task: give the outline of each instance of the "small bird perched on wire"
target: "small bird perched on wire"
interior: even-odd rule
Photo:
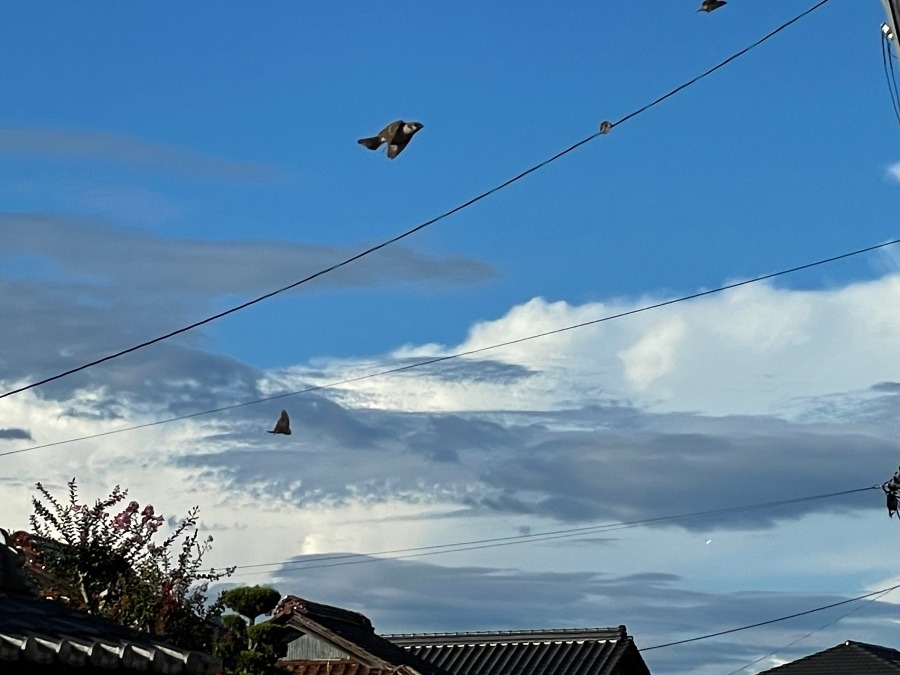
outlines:
[[[359,139],[358,143],[371,150],[377,150],[382,144],[387,143],[387,158],[392,159],[399,155],[408,144],[415,133],[422,129],[424,125],[418,122],[405,122],[400,119],[388,125],[375,136]]]
[[[291,435],[289,415],[286,410],[282,410],[279,419],[276,424],[274,430],[269,431],[267,433]]]
[[[703,0],[700,7],[697,11],[709,13],[727,4],[726,0]]]

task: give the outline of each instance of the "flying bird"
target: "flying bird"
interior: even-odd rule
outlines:
[[[708,13],[713,11],[727,4],[726,0],[703,0],[700,7],[697,11],[700,12],[700,11]]]
[[[392,160],[407,146],[411,139],[424,125],[418,122],[406,122],[398,120],[384,127],[376,136],[359,139],[358,143],[371,150],[377,150],[382,144],[387,143],[387,157]]]
[[[269,431],[267,433],[291,435],[290,422],[287,411],[282,410],[279,419],[276,424],[274,430]]]

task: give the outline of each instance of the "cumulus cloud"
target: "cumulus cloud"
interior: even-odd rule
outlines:
[[[709,414],[781,413],[799,394],[809,400],[843,391],[864,389],[879,381],[900,378],[900,314],[893,310],[900,302],[900,275],[893,274],[827,291],[795,291],[762,283],[652,311],[503,347],[461,359],[455,367],[460,372],[464,363],[475,374],[482,359],[520,369],[514,381],[444,381],[437,367],[359,382],[341,391],[347,404],[393,409],[474,410],[509,409],[560,408],[588,400],[627,401],[661,411],[697,410]],[[465,352],[624,312],[671,298],[652,296],[637,299],[579,305],[535,299],[514,308],[502,317],[473,325],[465,342],[454,346],[432,344],[398,350],[393,357],[427,359]],[[373,364],[363,361],[331,364],[333,369],[351,376],[366,372]]]
[[[655,327],[646,333],[638,342],[619,353],[624,366],[624,377],[635,389],[642,391],[659,378],[671,372],[676,363],[676,351],[685,333],[685,324],[679,316]]]

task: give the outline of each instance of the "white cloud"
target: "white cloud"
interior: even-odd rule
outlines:
[[[900,182],[900,162],[888,166],[887,172],[888,176],[897,181]]]
[[[798,397],[814,398],[838,392],[863,389],[881,381],[900,379],[900,275],[894,274],[840,288],[811,291],[780,289],[762,283],[660,309],[484,352],[458,361],[452,377],[442,374],[443,364],[343,385],[337,399],[353,407],[420,411],[557,409],[590,401],[629,400],[660,410],[695,410],[713,414],[744,414],[778,412]],[[535,298],[499,318],[474,325],[462,345],[406,347],[391,355],[398,359],[422,359],[472,350],[628,311],[669,298],[649,297],[577,306]],[[317,363],[316,385],[383,370],[384,363],[368,360]],[[520,377],[492,378],[479,377],[479,358],[521,369]],[[309,370],[301,367],[293,375],[308,382]]]
[[[684,337],[686,329],[684,321],[681,317],[673,317],[651,329],[636,343],[618,354],[623,363],[626,382],[638,391],[645,391],[652,383],[673,370],[676,364],[676,351]]]

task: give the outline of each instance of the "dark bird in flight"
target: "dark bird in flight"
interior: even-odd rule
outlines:
[[[700,12],[700,11],[708,13],[713,11],[727,4],[726,0],[703,0],[700,7],[697,11]]]
[[[274,430],[269,431],[267,433],[291,435],[290,424],[288,413],[284,410],[282,410],[279,419],[276,424]]]
[[[387,143],[387,157],[392,160],[407,146],[414,134],[425,126],[418,122],[405,122],[401,120],[397,120],[384,128],[375,136],[359,139],[358,143],[371,150],[377,150],[382,144]]]

